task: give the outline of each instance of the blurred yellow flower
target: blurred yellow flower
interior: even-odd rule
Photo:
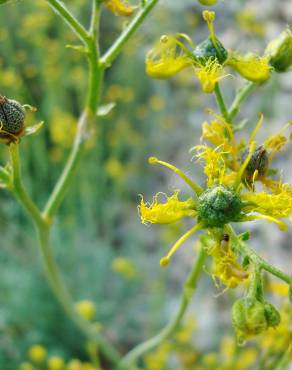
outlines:
[[[130,280],[135,278],[137,275],[137,271],[136,267],[133,262],[128,258],[122,257],[118,257],[113,260],[112,265],[112,270],[117,273],[119,274],[126,279]]]
[[[38,364],[42,363],[45,359],[47,354],[46,349],[41,345],[37,344],[32,346],[31,346],[28,351],[28,356],[30,360]]]
[[[76,303],[75,306],[76,311],[85,319],[89,321],[93,320],[95,318],[96,312],[96,308],[95,303],[89,300],[83,300],[81,301]]]
[[[64,359],[58,356],[53,356],[48,359],[48,370],[64,370],[65,368],[65,364]]]

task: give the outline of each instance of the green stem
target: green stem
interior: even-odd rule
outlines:
[[[127,369],[131,366],[134,365],[138,358],[158,345],[168,338],[176,331],[180,324],[189,304],[192,297],[195,291],[197,284],[199,278],[207,255],[202,245],[197,259],[184,285],[184,287],[179,308],[177,312],[170,322],[168,323],[162,331],[152,338],[138,345],[134,348],[127,354],[125,356],[120,363],[119,369]]]
[[[232,121],[230,119],[226,105],[220,88],[219,83],[216,83],[214,91],[215,93],[217,103],[221,113],[227,123],[232,123]]]
[[[19,143],[10,143],[9,148],[10,156],[12,168],[12,190],[19,201],[22,204],[37,226],[42,226],[44,222],[42,219],[41,214],[39,210],[34,203],[26,191],[22,181],[20,165],[19,152]]]
[[[230,225],[226,227],[226,229],[231,234],[237,245],[242,254],[248,257],[254,265],[258,266],[258,268],[263,269],[282,280],[291,286],[292,282],[292,276],[285,273],[273,266],[267,262],[245,243],[239,238],[231,226]]]
[[[43,214],[46,219],[50,221],[56,213],[76,172],[79,163],[85,148],[85,142],[90,134],[89,130],[89,126],[94,122],[98,105],[99,103],[102,85],[103,75],[103,69],[99,66],[98,59],[98,50],[94,40],[89,43],[89,81],[88,85],[89,91],[87,98],[86,107],[78,122],[77,133],[69,157],[62,173],[44,209]]]
[[[107,69],[119,54],[126,43],[139,27],[145,18],[156,4],[157,4],[158,0],[148,0],[141,8],[125,29],[118,38],[109,49],[101,58],[101,65]]]
[[[240,110],[241,105],[246,99],[255,89],[257,85],[253,82],[248,81],[243,87],[237,94],[229,110],[229,116],[230,120],[233,120],[239,112]]]
[[[98,345],[103,354],[115,364],[119,363],[120,357],[119,353],[96,331],[93,325],[92,325],[77,313],[74,308],[74,303],[65,286],[62,279],[52,252],[49,240],[49,226],[47,225],[38,228],[38,232],[40,244],[41,253],[47,278],[52,290],[67,315],[87,338]]]
[[[57,0],[44,0],[47,1],[52,8],[69,26],[73,31],[86,46],[87,42],[90,37],[89,33],[86,30],[70,12],[61,1]]]

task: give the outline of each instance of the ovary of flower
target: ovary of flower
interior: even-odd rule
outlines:
[[[188,37],[185,35],[178,35],[178,37],[170,35],[163,35],[160,39],[148,53],[145,60],[146,68],[146,73],[151,77],[157,79],[165,79],[173,76],[179,72],[183,69],[190,65],[190,61],[188,56],[184,52],[186,49],[182,43],[178,39],[179,36],[183,36],[184,38],[188,40]]]
[[[122,16],[131,16],[137,7],[138,6],[133,6],[129,4],[126,0],[104,0],[105,6],[112,12],[117,15]]]
[[[205,93],[212,93],[214,90],[216,85],[219,81],[227,76],[223,72],[223,68],[221,64],[216,60],[218,59],[210,58],[205,65],[201,64],[195,67],[195,73],[200,82],[202,89]]]
[[[257,55],[251,53],[244,55],[235,55],[228,59],[227,64],[233,68],[242,76],[248,80],[258,83],[262,83],[267,80],[270,76],[271,68],[266,57],[261,57]]]
[[[168,197],[164,194],[160,193],[153,197],[153,200],[151,204],[145,203],[143,197],[141,198],[141,202],[138,208],[142,223],[145,224],[149,223],[160,224],[167,224],[175,222],[186,216],[192,217],[196,215],[196,211],[194,209],[195,204],[192,197],[185,201],[179,201],[178,196],[178,190],[172,196]],[[165,197],[166,201],[165,203],[159,203],[157,198],[161,195]]]

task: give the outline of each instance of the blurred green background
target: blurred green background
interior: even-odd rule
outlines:
[[[183,193],[187,194],[187,189],[169,172],[148,166],[147,159],[151,154],[173,163],[201,182],[203,178],[201,167],[191,160],[189,148],[199,142],[201,123],[208,118],[204,108],[215,108],[214,98],[203,94],[190,69],[169,81],[151,81],[144,72],[144,60],[147,50],[164,33],[185,32],[197,43],[207,36],[207,29],[200,15],[202,9],[195,0],[182,1],[164,0],[156,8],[107,73],[102,100],[103,104],[115,102],[116,106],[108,116],[99,120],[95,136],[88,144],[89,149],[74,180],[58,215],[53,235],[55,253],[64,277],[75,300],[90,299],[96,303],[97,319],[106,335],[123,353],[140,341],[156,333],[176,309],[182,284],[189,270],[194,253],[192,241],[186,244],[167,269],[159,269],[159,259],[185,228],[184,224],[167,227],[148,227],[140,224],[137,209],[140,193],[148,200],[160,190],[169,194],[175,189],[183,187]],[[61,170],[71,145],[77,118],[84,103],[87,73],[85,57],[66,46],[79,43],[71,32],[43,1],[22,0],[0,7],[0,93],[38,108],[37,112],[28,116],[29,123],[45,120],[45,126],[38,135],[23,139],[21,143],[23,173],[26,185],[39,206],[44,204]],[[50,354],[71,358],[88,359],[83,338],[65,316],[50,291],[44,277],[32,225],[20,207],[6,190],[0,190],[1,239],[0,258],[0,370],[15,370],[26,357],[27,349],[36,342],[45,346]],[[242,51],[263,52],[267,41],[276,36],[291,19],[292,11],[290,1],[226,1],[215,7],[217,13],[216,30],[226,47]],[[194,344],[202,352],[217,350],[223,330],[231,335],[230,309],[235,293],[231,292],[219,296],[211,277],[205,274],[188,316],[198,321]],[[283,76],[275,76],[266,84],[258,89],[242,111],[242,118],[247,115],[252,124],[260,111],[265,112],[265,136],[273,132],[292,117],[291,101],[292,75],[288,73]],[[253,232],[252,244],[264,255],[287,272],[291,271],[291,242],[291,230],[285,235],[280,234],[276,228],[257,225],[247,225]],[[127,22],[105,10],[102,15],[101,47],[103,51],[111,44]],[[90,11],[90,0],[64,1],[86,25]],[[226,99],[230,102],[242,80],[230,76],[222,82]],[[292,180],[288,159],[292,148],[286,147],[276,164],[282,168],[285,181]],[[0,149],[1,165],[7,162],[7,148],[3,144]],[[119,257],[126,258],[128,268],[120,267]],[[179,369],[174,365],[168,369]]]

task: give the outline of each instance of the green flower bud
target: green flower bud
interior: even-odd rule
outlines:
[[[196,60],[197,60],[204,65],[210,58],[217,59],[220,64],[222,64],[226,61],[228,57],[228,53],[220,41],[216,38],[216,47],[214,44],[210,36],[209,38],[205,40],[201,43],[197,45],[193,52],[193,54]]]
[[[264,304],[265,312],[267,323],[269,327],[274,327],[278,325],[280,323],[281,319],[279,312],[276,309],[273,305],[268,302],[265,302]]]
[[[270,65],[274,68],[276,72],[284,72],[288,70],[292,65],[292,31],[288,28],[281,33],[278,37],[270,42],[267,47],[265,53],[269,61]]]
[[[269,162],[267,150],[262,146],[260,146],[254,151],[248,164],[245,171],[247,178],[251,178],[253,175],[256,170],[260,176],[264,176],[267,172],[269,166]],[[241,159],[242,163],[243,163],[248,155],[248,150],[246,150],[243,154]]]
[[[235,302],[232,308],[232,323],[235,330],[240,341],[252,336],[259,334],[267,329],[268,325],[266,315],[265,304],[259,301],[255,298],[249,297],[239,299]]]
[[[3,96],[0,96],[0,138],[6,138],[10,136],[12,137],[16,137],[20,135],[24,128],[25,112],[23,106],[18,102],[14,100],[9,99]]]
[[[206,227],[221,227],[229,222],[236,221],[240,218],[240,214],[242,205],[239,195],[231,189],[223,185],[217,185],[208,189],[201,194],[199,198],[198,211],[198,218],[199,222],[203,222]]]

